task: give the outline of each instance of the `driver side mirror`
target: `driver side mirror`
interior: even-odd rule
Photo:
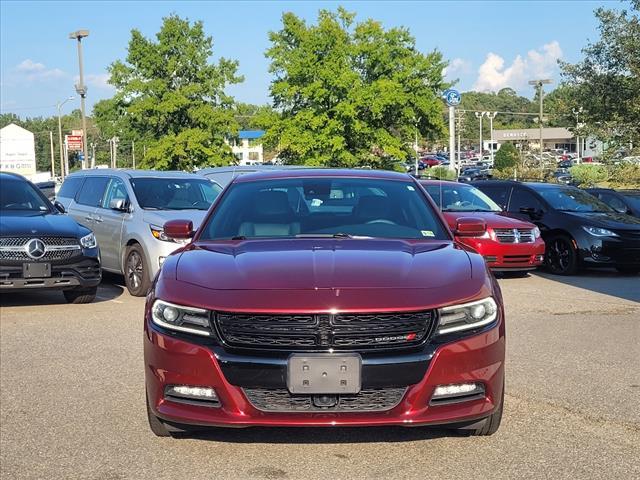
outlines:
[[[537,210],[536,208],[532,207],[522,207],[519,209],[520,213],[521,213],[529,215],[529,217],[534,218],[539,218],[542,216],[543,212],[542,210]]]
[[[112,199],[109,203],[109,208],[116,211],[123,212],[128,212],[129,208],[128,202],[126,199],[120,198],[115,198],[117,199]]]
[[[475,237],[484,235],[486,232],[486,223],[484,220],[470,217],[462,217],[457,219],[454,234],[458,236],[466,236]]]
[[[60,213],[65,214],[66,212],[66,210],[63,204],[56,200],[56,201],[53,202],[54,206],[59,212]]]
[[[189,220],[170,220],[165,223],[163,229],[166,236],[172,239],[179,240],[186,240],[192,238],[194,234],[193,227],[193,222]]]

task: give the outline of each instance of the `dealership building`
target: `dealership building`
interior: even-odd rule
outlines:
[[[540,148],[540,129],[536,128],[506,129],[502,130],[496,129],[493,130],[493,146],[494,150],[499,149],[500,145],[507,142],[513,143],[516,147],[535,151]],[[563,127],[550,127],[542,129],[543,150],[562,149],[571,152],[576,152],[576,148],[577,144],[575,135],[568,129]],[[601,153],[602,149],[602,143],[592,138],[579,138],[581,156],[595,156]],[[485,149],[489,150],[491,146],[491,140],[484,141]]]

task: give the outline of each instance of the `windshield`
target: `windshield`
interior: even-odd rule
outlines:
[[[143,209],[154,210],[207,210],[220,192],[221,188],[217,185],[205,179],[175,178],[134,178],[130,181],[139,204]]]
[[[313,178],[273,179],[265,181],[241,182],[233,184],[221,200],[210,220],[202,229],[200,240],[258,238],[263,237],[373,237],[419,239],[450,239],[434,211],[413,182],[374,179],[317,177]]]
[[[51,212],[50,204],[40,195],[36,188],[26,181],[16,180],[3,180],[0,186],[0,210],[3,214],[22,215],[31,215]]]
[[[638,193],[622,192],[622,194],[630,205],[636,209],[640,209],[640,192]]]
[[[569,187],[548,187],[540,188],[536,190],[554,209],[562,211],[575,212],[613,212],[614,210],[600,200],[588,193],[577,188]]]
[[[445,212],[500,212],[502,209],[494,201],[481,191],[475,187],[462,184],[453,185],[451,184],[430,184],[424,185],[427,191],[437,205]]]

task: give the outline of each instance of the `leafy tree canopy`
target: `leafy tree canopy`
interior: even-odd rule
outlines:
[[[444,130],[440,92],[448,86],[441,73],[446,64],[438,51],[423,54],[416,49],[414,39],[405,28],[385,29],[374,19],[355,24],[355,15],[341,8],[335,12],[320,10],[316,25],[309,25],[292,13],[285,13],[282,18],[282,29],[269,34],[271,45],[265,55],[271,60],[270,71],[274,76],[270,89],[275,109],[280,113],[268,131],[266,140],[278,145],[281,159],[289,163],[351,167],[367,165],[376,168],[391,168],[396,159],[405,159],[411,150],[416,122],[420,135],[429,138],[438,138]]]
[[[214,65],[209,60],[212,54],[213,40],[205,35],[202,22],[192,23],[175,15],[164,18],[155,41],[146,38],[137,30],[132,30],[126,61],[116,61],[110,67],[110,83],[116,87],[115,97],[98,103],[95,110],[96,119],[103,131],[139,139],[146,145],[146,154],[141,163],[145,167],[161,169],[191,169],[208,165],[224,165],[234,159],[225,139],[236,132],[238,127],[232,112],[233,99],[224,92],[227,85],[243,81],[237,73],[238,62],[222,58]]]
[[[494,167],[499,170],[515,166],[518,162],[519,156],[518,150],[516,148],[513,144],[507,142],[501,145],[500,149],[496,153],[494,159]]]

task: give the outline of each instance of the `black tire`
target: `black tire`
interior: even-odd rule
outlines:
[[[148,269],[146,265],[145,256],[142,247],[138,244],[134,244],[126,248],[123,270],[126,287],[131,295],[137,297],[141,297],[146,295],[150,287],[151,282],[149,276]]]
[[[622,266],[620,267],[616,267],[616,269],[619,273],[633,275],[637,275],[640,271],[640,267],[628,267]]]
[[[493,414],[486,418],[482,426],[468,432],[469,436],[488,436],[492,435],[497,432],[500,426],[503,414],[504,396],[504,382],[503,385],[503,389],[501,398],[501,402],[497,410]]]
[[[578,269],[578,253],[571,238],[565,235],[554,235],[546,243],[546,247],[545,262],[546,266],[551,273],[558,275],[573,275],[577,273]]]
[[[153,414],[150,408],[148,398],[145,393],[147,415],[149,426],[151,430],[156,436],[161,437],[171,437],[171,432],[167,429],[165,425],[157,416]]]
[[[64,290],[63,294],[65,298],[68,303],[77,304],[84,304],[93,302],[96,296],[97,292],[97,287],[93,287],[91,288],[79,288],[71,290]]]

